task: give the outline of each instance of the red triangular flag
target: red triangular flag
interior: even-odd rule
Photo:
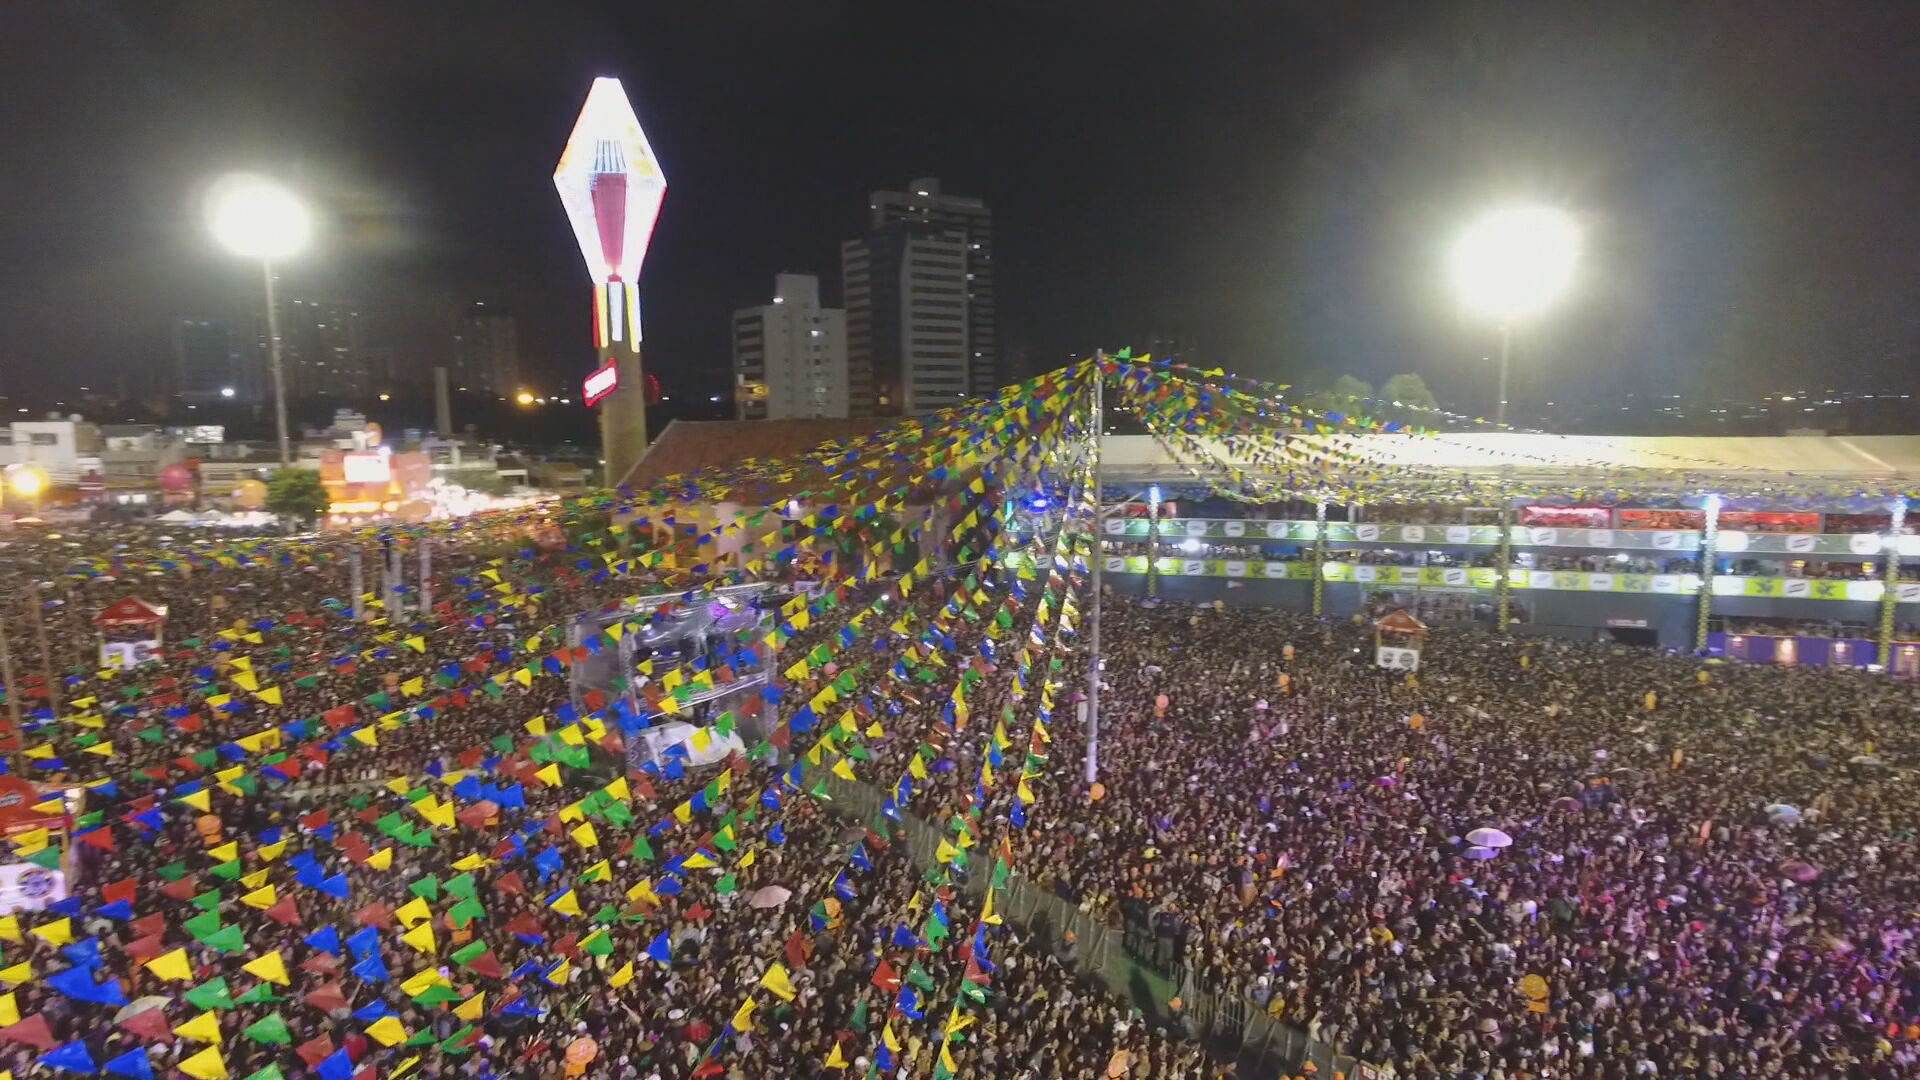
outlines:
[[[497,878],[494,889],[505,895],[522,895],[527,891],[523,880],[517,871],[511,871]]]
[[[384,928],[392,918],[392,909],[380,902],[376,901],[365,906],[356,913],[356,918],[362,925],[375,928]]]
[[[310,1067],[317,1067],[320,1062],[334,1053],[335,1047],[328,1035],[323,1034],[295,1048],[297,1055]]]
[[[887,961],[883,959],[877,966],[871,980],[873,986],[887,993],[897,993],[900,988],[902,980],[896,969]]]
[[[101,894],[103,903],[109,904],[123,900],[131,903],[137,896],[137,879],[132,876],[102,887]]]
[[[151,1008],[132,1015],[118,1022],[120,1027],[144,1040],[152,1042],[167,1041],[172,1037],[171,1026],[163,1008]]]
[[[283,925],[294,926],[301,925],[301,917],[293,897],[289,896],[281,899],[265,911],[265,916]]]
[[[811,938],[805,930],[796,930],[785,943],[785,954],[791,967],[803,969],[808,966],[813,950]]]
[[[528,912],[522,912],[509,921],[505,929],[510,934],[539,935],[544,933],[541,922]]]
[[[477,975],[487,978],[500,979],[505,977],[505,969],[492,952],[488,951],[470,962],[465,966],[471,971]]]
[[[165,916],[159,912],[130,921],[129,930],[136,936],[144,936],[161,933],[166,929]]]
[[[123,951],[131,958],[144,960],[156,957],[167,951],[161,933],[156,932],[136,939],[123,947]]]
[[[305,995],[304,1002],[311,1007],[329,1012],[350,1007],[338,983],[328,983]]]
[[[300,963],[301,970],[311,973],[326,974],[339,970],[340,962],[337,957],[325,953],[317,952]]]
[[[105,851],[115,851],[115,841],[110,827],[102,826],[77,835],[76,839],[81,842]]]
[[[196,895],[197,885],[191,878],[182,878],[163,885],[160,890],[164,895],[172,899],[184,901],[192,899]]]
[[[0,1038],[28,1045],[43,1051],[50,1050],[58,1044],[52,1033],[46,1020],[42,1014],[35,1013],[14,1024],[0,1028]]]
[[[696,923],[704,921],[712,916],[712,912],[701,904],[697,902],[684,913],[684,917],[688,920]]]

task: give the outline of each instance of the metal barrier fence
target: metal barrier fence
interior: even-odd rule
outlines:
[[[1121,930],[1100,916],[1039,888],[1015,872],[1001,894],[995,910],[1052,943],[1071,933],[1075,936],[1079,969],[1115,995],[1143,1006],[1148,1019],[1183,1032],[1222,1058],[1234,1061],[1247,1076],[1277,1079],[1299,1073],[1310,1060],[1321,1078],[1371,1079],[1391,1075],[1385,1069],[1365,1064],[1313,1039],[1296,1027],[1275,1020],[1246,997],[1202,989],[1184,968],[1163,969],[1126,948]],[[827,781],[833,811],[864,824],[880,812],[885,795],[869,783],[833,778]],[[942,831],[914,814],[899,815],[911,859],[920,867],[932,867]],[[1147,970],[1172,979],[1184,1007],[1176,1012],[1164,1008],[1165,1003],[1140,1002],[1136,992],[1146,981]],[[984,891],[988,875],[974,872],[961,880],[962,890],[974,896]]]

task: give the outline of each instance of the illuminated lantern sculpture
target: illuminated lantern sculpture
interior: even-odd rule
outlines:
[[[258,479],[242,479],[234,488],[232,497],[236,506],[244,510],[259,510],[265,506],[268,493],[267,485]]]
[[[162,491],[169,494],[181,494],[191,491],[195,482],[192,469],[183,463],[175,463],[166,466],[160,470],[157,479]]]
[[[646,448],[645,395],[619,392],[617,386],[638,389],[645,385],[640,364],[641,330],[637,283],[666,189],[665,177],[618,79],[600,78],[595,80],[555,171],[554,181],[594,284],[594,335],[599,367],[611,364],[617,369],[616,390],[600,399],[603,451],[609,484],[622,482]]]

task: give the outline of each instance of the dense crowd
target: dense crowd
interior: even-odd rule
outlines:
[[[867,747],[858,775],[884,787],[931,741],[930,775],[906,811],[941,823],[984,795],[981,835],[1007,838],[1015,872],[1114,924],[1137,959],[1202,992],[1236,998],[1363,1059],[1415,1077],[1908,1076],[1920,1065],[1920,891],[1912,688],[1860,673],[1731,667],[1597,645],[1505,642],[1465,628],[1436,636],[1416,679],[1374,670],[1369,630],[1277,612],[1106,600],[1100,790],[1079,779],[1082,732],[1067,701],[1087,658],[1065,647],[1051,753],[1024,829],[1009,823],[1012,782],[976,791],[991,725],[954,726],[948,701],[966,671],[986,673],[967,698],[979,719],[1016,702],[1009,664],[987,644],[1027,630],[947,606],[965,587],[937,577],[901,601],[885,581],[830,588],[843,614],[891,597],[885,618],[848,644],[830,617],[798,630],[773,667],[827,644],[862,688],[850,698]],[[155,571],[152,535],[25,540],[0,552],[22,703],[45,710],[36,639],[21,603],[40,603],[65,717],[78,697],[111,719],[112,759],[85,753],[96,729],[35,721],[26,741],[58,751],[26,765],[44,777],[113,775],[120,789],[96,800],[114,842],[76,845],[74,938],[93,941],[91,980],[117,979],[127,999],[167,995],[157,1029],[48,981],[91,955],[47,934],[0,946],[37,973],[12,991],[23,1026],[0,1027],[0,1052],[19,1076],[75,1039],[97,1063],[149,1045],[156,1074],[176,1070],[206,1045],[173,1031],[199,1014],[180,994],[224,978],[232,1001],[210,992],[231,1076],[391,1075],[407,1057],[427,1076],[599,1076],[641,1079],[867,1076],[888,1021],[899,1042],[890,1076],[932,1074],[946,1002],[969,966],[972,899],[930,881],[886,818],[858,822],[779,780],[802,743],[774,755],[736,753],[711,768],[631,768],[614,728],[558,786],[537,780],[530,720],[565,715],[576,699],[563,665],[495,694],[479,684],[564,644],[550,628],[679,579],[612,572],[576,538],[449,538],[436,554],[433,606],[380,626],[351,620],[338,544]],[[1010,921],[987,930],[995,969],[975,1023],[950,1050],[965,1076],[1243,1078],[1179,1030],[1082,980],[1070,940]],[[101,678],[88,611],[134,592],[170,608],[165,657],[133,673]],[[287,725],[291,769],[239,794],[215,787],[204,815],[170,797],[211,770],[193,757],[269,725]],[[409,844],[386,828],[423,787],[454,802],[440,776],[465,770],[518,790],[525,803],[468,815]],[[731,699],[745,730],[764,734],[838,675],[820,667],[783,677],[786,704],[762,714],[758,693]],[[631,814],[595,815],[596,845],[579,842],[569,812],[613,777],[631,783]],[[952,946],[901,946],[900,920],[939,901],[956,912]],[[286,693],[280,706],[238,693],[239,709],[208,707],[209,694],[230,688],[237,658]],[[920,971],[932,1000],[925,1022],[901,1018],[884,969]],[[403,910],[432,880],[434,949],[406,944]],[[424,701],[434,706],[363,745],[336,734]],[[891,676],[914,640],[951,657],[912,681]],[[226,952],[183,928],[208,909],[245,944]],[[372,927],[385,972],[370,971],[360,949],[311,936],[332,926],[343,940]],[[164,983],[145,961],[185,948],[191,979]],[[448,886],[465,874],[480,918],[454,920]],[[208,852],[231,840],[248,881],[229,882]],[[663,873],[678,856],[726,850],[712,871]],[[792,970],[792,1000],[758,988],[774,961]],[[403,987],[429,969],[448,983],[440,1001]],[[246,964],[277,950],[286,983],[260,979]],[[242,900],[261,871],[279,890],[271,904]],[[344,889],[296,883],[307,858]],[[372,1031],[389,1013],[408,1039],[389,1048]],[[105,561],[107,574],[61,574],[74,559]],[[711,806],[684,821],[672,811],[701,791]],[[871,867],[834,886],[857,847]],[[684,887],[669,896],[634,891],[670,876]],[[1469,842],[1478,829],[1501,830],[1511,846]],[[757,672],[758,661],[736,655],[727,677]],[[1035,589],[1005,602],[1030,616]]]
[[[1025,836],[1028,858],[1060,893],[1113,918],[1145,953],[1187,967],[1200,985],[1240,996],[1361,1056],[1418,1077],[1910,1076],[1920,1064],[1920,881],[1914,687],[1855,672],[1724,666],[1601,645],[1511,644],[1465,630],[1434,639],[1416,680],[1374,670],[1368,632],[1270,611],[1111,604],[1107,616],[1101,800],[1080,793]],[[1480,847],[1466,839],[1478,829],[1502,830],[1512,847]],[[1530,974],[1547,985],[1537,1012],[1520,989]]]

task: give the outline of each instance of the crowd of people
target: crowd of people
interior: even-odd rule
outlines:
[[[338,542],[209,548],[190,559],[137,531],[17,540],[0,552],[26,745],[51,752],[16,762],[38,780],[114,778],[89,799],[111,841],[74,844],[71,942],[28,914],[3,960],[33,967],[11,990],[20,1023],[0,1026],[0,1055],[22,1077],[77,1043],[94,1063],[142,1049],[155,1074],[199,1076],[196,1016],[213,1013],[230,1075],[347,1076],[415,1070],[425,1076],[808,1077],[932,1075],[941,1059],[944,1004],[969,968],[972,900],[913,865],[897,821],[858,821],[780,779],[805,744],[732,755],[709,769],[636,766],[610,717],[560,784],[535,778],[543,734],[578,704],[559,627],[686,579],[656,570],[615,571],[580,536],[551,530],[443,539],[434,554],[434,604],[379,624],[352,619],[347,565]],[[838,617],[800,624],[775,661],[786,704],[753,693],[726,700],[745,731],[770,733],[826,684],[851,677],[860,778],[885,788],[931,745],[928,776],[904,811],[940,823],[978,808],[981,836],[1003,837],[1015,874],[1112,923],[1138,961],[1206,994],[1234,998],[1401,1077],[1904,1077],[1920,1067],[1920,853],[1912,687],[1861,673],[1730,667],[1602,645],[1514,643],[1465,627],[1435,634],[1416,677],[1375,670],[1368,629],[1276,611],[1105,598],[1099,789],[1078,775],[1084,736],[1068,702],[1089,661],[1076,633],[1034,636],[1059,688],[1049,759],[1029,774],[1039,802],[1014,826],[1012,781],[984,790],[978,779],[1003,707],[1023,731],[1034,706],[993,644],[1023,640],[1040,591],[986,575],[995,600],[977,612],[957,572],[900,597],[887,579],[826,587],[842,615],[884,601],[886,616],[849,641]],[[985,929],[995,967],[974,1023],[944,1051],[966,1076],[1248,1078],[1208,1055],[1167,1006],[1145,1014],[1079,974],[1071,941],[1012,921]],[[109,678],[98,670],[92,612],[126,594],[168,607],[161,659]],[[419,825],[419,791],[472,810],[445,779],[463,773],[516,789],[518,800],[417,832],[394,832],[392,814]],[[955,912],[955,944],[900,944],[900,920],[940,902]],[[617,777],[630,785],[629,813],[593,813],[594,845],[575,837],[580,806]],[[137,1021],[138,1007],[75,996],[69,968],[134,1000],[158,997],[164,1024]],[[222,749],[267,726],[285,731],[277,772]],[[928,1020],[901,1017],[887,967],[925,980]],[[238,760],[259,783],[204,788],[204,813],[178,796]],[[435,943],[422,949],[401,910],[428,897]],[[206,913],[241,932],[238,950],[207,943]],[[148,963],[179,948],[191,973],[171,982]],[[236,670],[282,691],[277,704],[234,688]],[[915,642],[949,659],[898,677]],[[689,853],[723,853],[711,871],[666,870]],[[964,682],[975,723],[955,723],[950,700]],[[791,970],[788,994],[763,989],[772,962]],[[820,647],[835,651],[834,667],[787,668]],[[721,681],[759,672],[759,659],[735,655]],[[639,694],[658,706],[660,672],[640,673]],[[58,678],[41,683],[37,625]],[[269,953],[285,962],[280,981],[252,965]],[[530,662],[543,667],[523,682],[493,678]],[[868,864],[840,890],[854,848]],[[463,892],[483,911],[453,917]]]

